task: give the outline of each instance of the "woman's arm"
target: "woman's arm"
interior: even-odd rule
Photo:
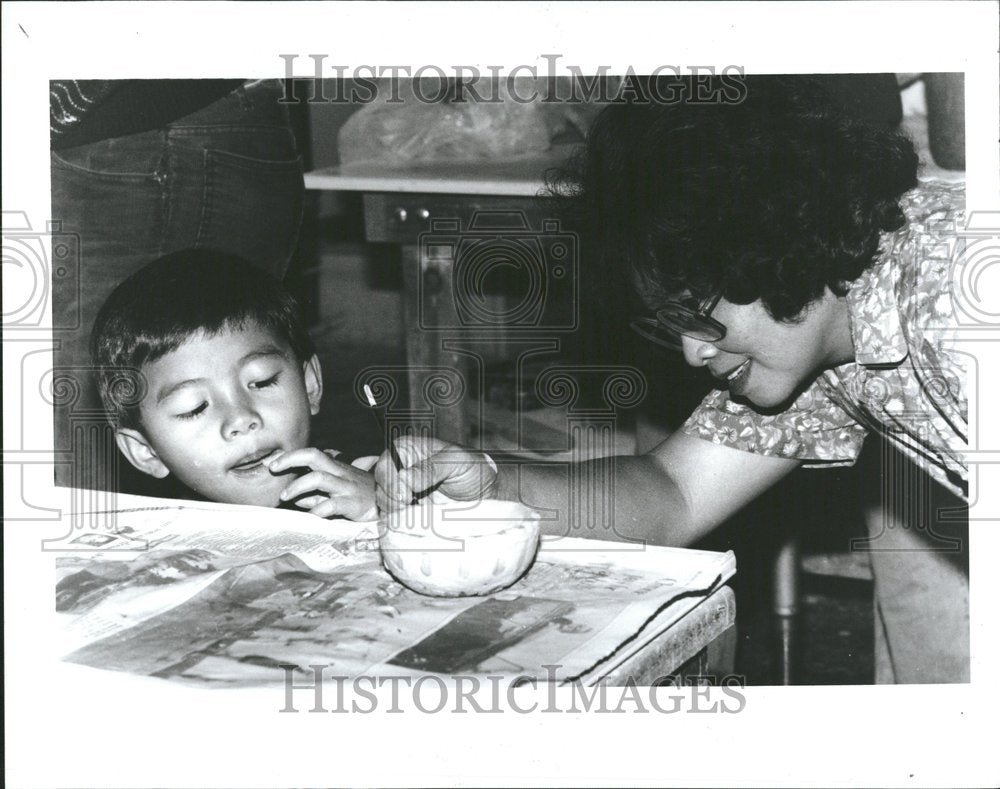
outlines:
[[[572,470],[561,464],[535,465],[504,464],[499,468],[498,497],[521,501],[527,505],[551,510],[542,524],[545,534],[625,541],[642,541],[659,545],[687,545],[699,539],[797,467],[798,461],[751,454],[677,432],[646,455],[605,458],[577,464]]]
[[[415,494],[435,486],[443,494],[462,501],[491,496],[513,500],[543,511],[543,529],[546,534],[623,541],[638,541],[661,545],[686,545],[694,542],[797,467],[799,461],[742,452],[678,432],[646,455],[605,458],[577,464],[543,463],[533,461],[505,462],[496,469],[486,455],[435,440],[402,439],[396,444],[404,466],[399,471],[385,454],[376,467],[379,507],[384,510],[407,505]]]

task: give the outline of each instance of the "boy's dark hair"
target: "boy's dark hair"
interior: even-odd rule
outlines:
[[[240,329],[252,323],[274,332],[288,343],[300,362],[310,359],[315,350],[303,323],[298,305],[277,279],[236,255],[205,249],[190,249],[169,254],[150,263],[121,283],[108,298],[97,315],[91,338],[91,356],[97,371],[98,387],[108,419],[117,427],[139,428],[138,406],[144,395],[141,367],[170,353],[199,331],[211,336],[227,329]]]
[[[609,308],[620,311],[624,292],[636,288],[650,307],[684,291],[702,298],[722,285],[725,299],[743,305],[760,299],[773,319],[792,321],[828,287],[838,295],[874,261],[881,233],[904,225],[898,198],[916,184],[917,157],[909,140],[886,125],[861,119],[825,94],[822,78],[747,77],[744,99],[736,103],[691,101],[694,90],[677,92],[684,99],[670,103],[652,101],[611,104],[597,119],[588,136],[586,150],[549,185],[580,232],[582,253],[601,274],[587,278],[598,283]]]

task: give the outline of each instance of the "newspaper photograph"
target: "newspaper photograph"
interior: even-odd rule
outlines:
[[[606,550],[580,550],[573,540],[559,540],[544,546],[527,574],[510,588],[484,597],[434,598],[405,589],[381,566],[377,523],[324,522],[300,513],[214,505],[125,507],[115,512],[117,532],[86,532],[74,538],[72,547],[92,546],[91,550],[68,550],[56,555],[55,608],[63,625],[61,652],[67,662],[209,687],[244,687],[282,682],[288,671],[307,679],[319,663],[342,675],[483,674],[551,679],[547,667],[558,665],[557,681],[583,677],[647,627],[654,636],[681,617],[735,572],[733,554],[661,548],[623,551],[608,542]]]

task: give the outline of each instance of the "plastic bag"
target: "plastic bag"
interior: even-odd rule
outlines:
[[[464,101],[443,100],[430,102],[425,99],[440,92],[435,88],[420,86],[424,90],[414,93],[411,81],[401,81],[396,87],[397,96],[403,101],[388,102],[392,94],[388,87],[381,85],[378,97],[351,116],[340,130],[338,140],[341,163],[374,162],[393,164],[439,161],[470,161],[513,158],[536,155],[549,149],[555,131],[537,102],[521,102],[512,100],[501,81],[496,87],[496,95],[502,101],[479,101],[466,93]],[[449,97],[454,98],[455,91],[448,90]]]

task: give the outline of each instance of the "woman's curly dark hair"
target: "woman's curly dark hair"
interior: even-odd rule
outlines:
[[[635,288],[649,308],[683,292],[703,297],[723,284],[726,300],[742,305],[760,299],[773,318],[791,322],[828,287],[838,295],[874,261],[881,233],[904,225],[898,198],[916,184],[917,158],[909,139],[884,125],[860,120],[823,95],[821,80],[807,78],[747,77],[745,99],[739,103],[614,103],[595,120],[584,149],[567,170],[550,180],[550,193],[563,199],[572,225],[580,231],[586,264],[600,267],[602,289],[608,291],[612,279]]]

